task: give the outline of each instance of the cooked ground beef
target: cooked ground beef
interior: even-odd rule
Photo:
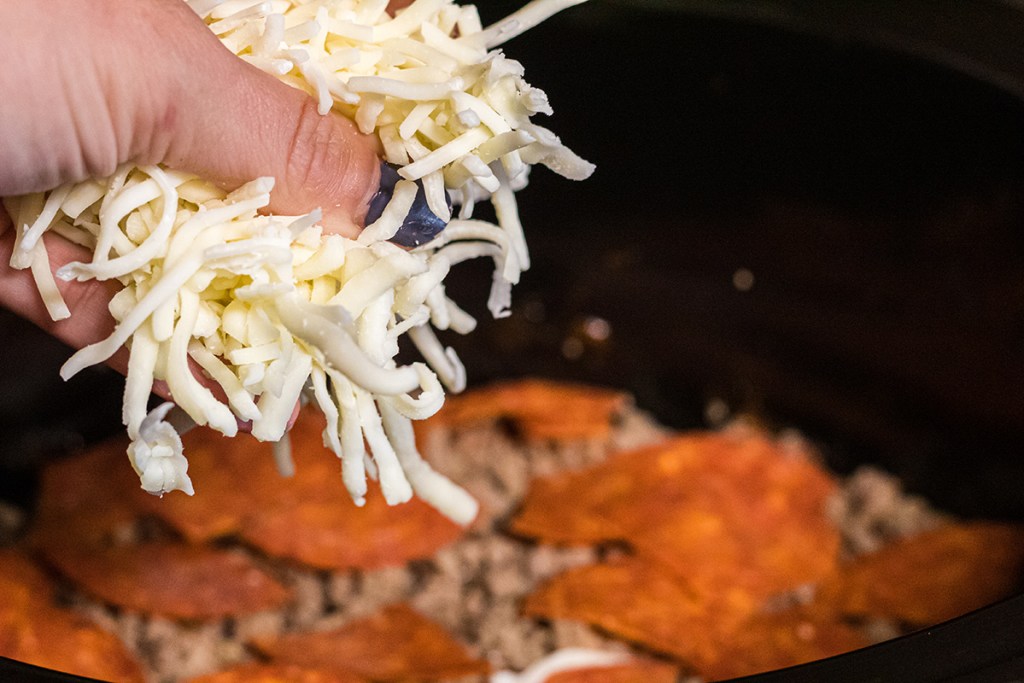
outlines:
[[[373,612],[387,604],[403,600],[442,625],[489,660],[496,669],[521,669],[557,648],[582,647],[622,650],[629,648],[583,624],[565,621],[544,622],[520,616],[520,602],[542,581],[572,567],[587,564],[620,549],[539,545],[510,536],[502,530],[533,478],[566,469],[579,469],[601,461],[614,451],[658,441],[667,431],[637,409],[628,409],[606,440],[570,443],[526,444],[502,424],[450,431],[434,430],[425,449],[436,467],[469,489],[481,501],[483,519],[465,537],[428,559],[374,571],[331,572],[314,570],[262,557],[258,559],[295,590],[295,599],[286,609],[209,623],[185,623],[118,610],[69,590],[66,601],[123,639],[149,670],[153,683],[173,683],[250,659],[245,643],[254,636],[289,631],[328,629]],[[850,476],[828,510],[843,535],[845,551],[852,555],[870,552],[890,540],[930,528],[943,518],[922,500],[905,494],[895,478],[868,467]],[[0,542],[11,538],[22,523],[20,513],[8,506],[0,506]],[[891,637],[898,632],[892,624],[873,622],[866,626],[873,641]],[[155,530],[140,527],[135,532],[151,536]]]

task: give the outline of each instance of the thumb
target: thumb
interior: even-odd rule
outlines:
[[[273,176],[276,180],[270,209],[276,213],[303,213],[321,207],[328,228],[354,238],[363,224],[370,199],[378,188],[380,163],[374,138],[361,134],[352,120],[334,113],[320,115],[316,101],[306,93],[281,82],[231,54],[194,15],[181,19],[202,29],[189,35],[196,44],[186,57],[166,66],[179,73],[184,97],[152,115],[170,123],[171,133],[161,159],[167,165],[192,172],[231,188],[260,176]]]
[[[182,0],[126,2],[119,0],[39,0],[29,3],[0,3],[0,25],[12,27],[11,56],[18,63],[0,75],[0,85],[8,96],[0,99],[0,144],[6,164],[0,171],[0,195],[48,189],[65,182],[111,174],[119,163],[163,163],[232,188],[262,175],[277,179],[270,209],[277,213],[303,213],[321,207],[327,223],[337,231],[352,235],[362,223],[370,197],[377,189],[379,167],[374,140],[359,133],[352,121],[337,115],[320,116],[311,97],[264,73],[231,54]]]
[[[180,96],[163,102],[158,109],[143,105],[139,111],[140,131],[155,130],[150,140],[154,154],[169,166],[192,172],[231,188],[265,174],[276,178],[270,209],[276,213],[304,213],[320,207],[330,228],[354,237],[366,215],[369,203],[377,188],[380,164],[372,137],[360,134],[352,121],[336,114],[320,115],[311,96],[264,73],[229,52],[194,13],[178,0],[156,3],[162,14],[153,21],[154,38],[173,43],[158,51],[162,63],[146,65],[141,77],[149,79],[155,68],[161,70]]]

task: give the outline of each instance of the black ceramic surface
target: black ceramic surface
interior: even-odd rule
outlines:
[[[0,656],[0,680],[15,683],[92,683],[97,680],[68,674],[30,665]]]
[[[1024,207],[1024,107],[1005,68],[994,78],[979,78],[985,59],[954,72],[963,55],[925,60],[902,54],[890,28],[877,28],[886,40],[871,41],[870,22],[847,34],[840,25],[814,32],[783,29],[744,19],[757,13],[738,11],[728,17],[675,11],[703,3],[659,3],[672,11],[644,11],[645,3],[594,2],[518,38],[507,51],[524,62],[533,82],[548,91],[556,113],[550,124],[577,151],[599,165],[592,180],[573,185],[538,168],[520,202],[535,264],[514,293],[514,316],[486,323],[470,339],[447,338],[462,354],[473,382],[526,374],[566,377],[627,388],[665,423],[680,427],[702,426],[708,402],[717,399],[736,411],[752,411],[775,425],[800,428],[823,445],[830,464],[843,473],[864,462],[881,464],[941,507],[963,514],[1022,520],[1024,469]],[[0,405],[0,496],[28,503],[38,465],[51,454],[117,431],[121,381],[110,372],[92,371],[62,386],[55,371],[68,352],[14,320],[3,319],[0,353],[7,391]],[[1022,649],[1006,632],[1024,619],[1022,599],[1014,599],[925,633],[760,680],[1011,680],[1020,673]],[[453,294],[482,314],[489,273],[473,265],[454,274]],[[932,33],[954,38],[967,24],[937,12]],[[513,3],[497,2],[481,9],[492,19]],[[736,288],[738,270],[752,274],[752,286]],[[1024,18],[1010,11],[998,34],[1014,34],[1007,22]]]
[[[582,378],[630,388],[659,418],[678,426],[698,426],[708,399],[720,398],[735,409],[753,411],[780,425],[800,427],[826,444],[832,466],[844,472],[864,461],[881,464],[947,509],[967,514],[1020,518],[1023,514],[1024,350],[1024,107],[1014,95],[942,67],[864,45],[700,16],[618,10],[606,5],[607,12],[541,27],[532,42],[514,46],[528,66],[561,64],[542,75],[556,113],[551,124],[573,148],[599,165],[594,178],[573,187],[543,171],[536,171],[521,206],[535,263],[515,292],[516,312],[457,345],[475,379],[530,372]],[[583,329],[591,316],[609,321],[612,333],[607,343],[588,343]],[[567,336],[585,341],[579,358],[564,357]],[[732,279],[742,269],[754,276],[750,291],[738,291]],[[464,289],[486,282],[481,273],[471,274]]]

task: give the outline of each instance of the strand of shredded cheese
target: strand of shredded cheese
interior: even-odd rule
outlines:
[[[498,671],[491,675],[488,683],[544,683],[562,672],[597,669],[612,667],[629,662],[630,658],[626,653],[604,651],[584,648],[562,648],[536,661],[518,674],[508,671]]]
[[[570,178],[586,178],[594,168],[564,147],[554,134],[530,122],[535,113],[550,113],[546,95],[524,82],[522,66],[492,48],[579,0],[535,0],[507,19],[484,29],[474,6],[458,6],[450,0],[417,0],[391,17],[384,0],[186,0],[235,54],[316,98],[321,115],[337,110],[380,138],[387,159],[403,177],[382,215],[355,240],[321,234],[318,211],[308,216],[264,216],[274,179],[259,178],[230,193],[192,176],[156,166],[122,166],[114,175],[4,201],[17,223],[11,267],[30,269],[53,319],[68,315],[49,268],[42,235],[50,230],[94,250],[90,263],[69,263],[56,272],[64,280],[116,280],[123,288],[109,304],[117,324],[112,335],[75,353],[61,370],[66,378],[130,346],[123,416],[132,443],[127,453],[147,492],[192,491],[180,438],[166,418],[170,403],[145,411],[154,381],[166,381],[176,402],[193,420],[232,436],[240,421],[250,421],[256,438],[279,442],[301,393],[317,403],[328,419],[323,443],[341,458],[343,482],[357,505],[365,501],[367,475],[378,478],[388,503],[401,503],[415,493],[459,523],[468,524],[478,511],[475,500],[429,466],[417,451],[410,420],[427,418],[443,405],[444,387],[459,392],[466,384],[465,370],[454,352],[440,343],[430,326],[468,333],[476,322],[445,295],[443,281],[451,266],[469,258],[490,257],[496,268],[488,306],[495,317],[508,314],[511,287],[530,263],[513,193],[526,184],[528,164],[541,163]],[[422,182],[431,210],[448,222],[448,192],[461,207],[457,218],[433,241],[409,252],[387,241],[399,230],[417,192],[416,179]],[[426,362],[398,366],[398,338],[407,334]],[[489,198],[494,204],[498,225],[473,219],[474,204]],[[279,443],[274,453],[284,474],[292,467],[288,444]]]

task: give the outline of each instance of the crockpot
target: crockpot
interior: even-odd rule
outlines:
[[[470,338],[446,338],[462,355],[474,383],[523,374],[567,378],[626,388],[663,423],[683,429],[707,425],[710,410],[753,414],[778,427],[797,427],[821,446],[830,466],[841,474],[868,462],[897,474],[909,490],[960,516],[1024,520],[1024,167],[1024,4],[1007,1],[806,2],[593,0],[521,36],[506,48],[549,95],[556,113],[550,125],[574,149],[599,166],[593,178],[575,186],[538,168],[519,200],[534,263],[515,292],[512,317],[487,322],[483,303],[490,274],[472,264],[453,274],[450,291],[484,322]],[[4,317],[0,330],[6,397],[0,400],[0,496],[30,505],[35,474],[46,456],[118,431],[120,379],[95,369],[62,386],[56,372],[68,351],[14,318]],[[754,681],[1002,681],[1024,677],[1024,595],[935,627],[835,658],[743,679]],[[20,680],[81,680],[0,660],[0,674]],[[494,20],[518,3],[495,1],[480,10]]]

